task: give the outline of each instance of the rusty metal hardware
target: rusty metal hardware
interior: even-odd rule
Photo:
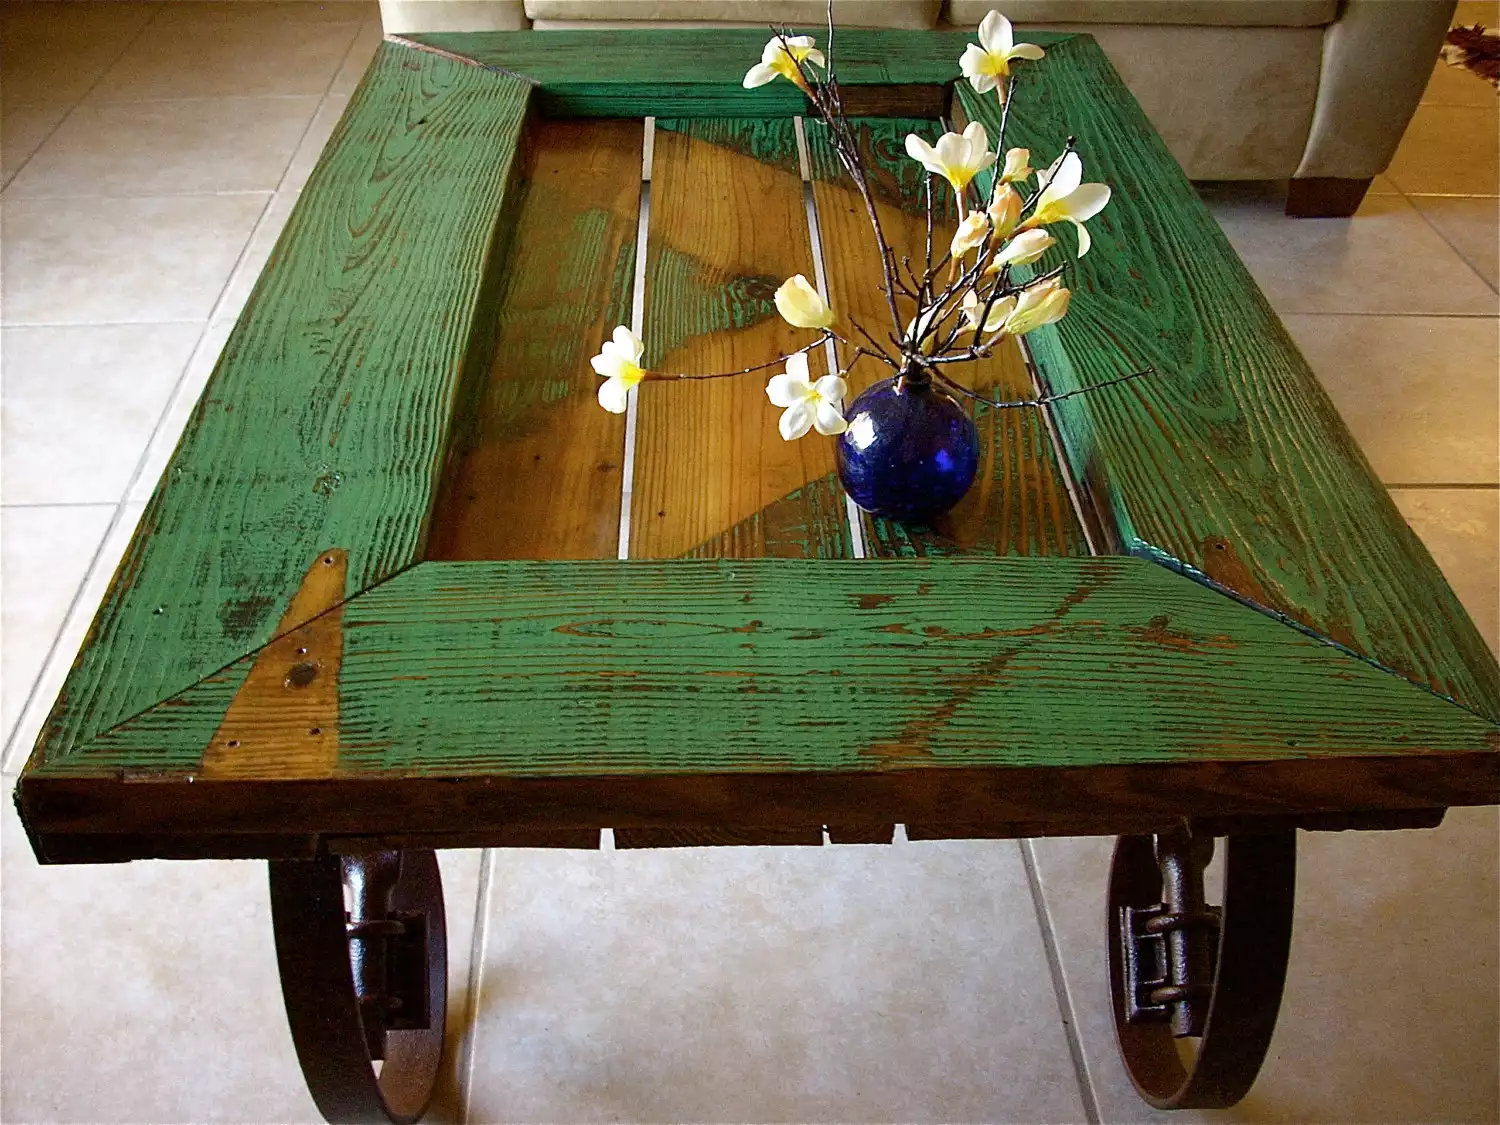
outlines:
[[[1289,957],[1295,881],[1295,830],[1283,829],[1224,837],[1224,902],[1218,908],[1204,902],[1203,873],[1214,851],[1211,835],[1180,830],[1158,836],[1119,837],[1111,867],[1108,901],[1108,950],[1115,1028],[1122,1059],[1139,1094],[1159,1109],[1221,1108],[1233,1105],[1247,1094],[1267,1053],[1276,1022]],[[1185,1067],[1176,1047],[1179,1037],[1197,1040],[1191,1064]]]
[[[1213,837],[1192,837],[1183,831],[1156,837],[1156,860],[1162,872],[1163,901],[1146,907],[1120,906],[1117,915],[1126,981],[1124,1001],[1128,1023],[1169,1022],[1174,1037],[1202,1037],[1212,992],[1222,911],[1204,902],[1203,874],[1213,855]]]
[[[322,855],[310,860],[276,860],[269,863],[273,927],[287,1015],[299,1061],[313,1099],[328,1122],[411,1125],[420,1118],[430,1100],[440,1068],[446,1012],[447,963],[445,918],[439,869],[433,851],[418,849],[346,856]]]

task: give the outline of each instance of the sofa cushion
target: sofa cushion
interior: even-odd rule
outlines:
[[[667,21],[696,21],[731,22],[762,26],[772,23],[784,23],[801,27],[817,27],[826,24],[826,5],[823,0],[525,0],[525,13],[545,27],[553,21],[567,21],[569,26],[579,26],[573,21],[590,20],[644,22]],[[839,27],[931,28],[936,24],[943,0],[834,0],[834,14]]]
[[[528,25],[521,0],[380,0],[380,11],[383,30],[388,34],[414,34],[432,32],[457,32],[525,29]]]
[[[999,10],[1016,24],[1055,23],[1163,24],[1212,26],[1321,27],[1336,21],[1340,0],[949,0],[944,16],[955,26],[977,25],[990,10]]]
[[[1290,177],[1302,158],[1318,92],[1323,29],[1103,25],[1082,29],[1095,38],[1191,180],[1277,179]],[[1045,88],[1045,60],[1031,71],[1038,88]],[[1065,24],[1027,30],[1071,30]]]

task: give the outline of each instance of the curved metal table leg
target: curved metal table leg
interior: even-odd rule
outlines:
[[[421,1117],[432,1095],[442,1056],[447,980],[446,930],[440,874],[435,854],[427,849],[358,856],[272,861],[269,865],[273,927],[285,1005],[297,1055],[312,1097],[328,1122],[410,1125]],[[345,883],[350,890],[350,908],[345,905]]]
[[[1119,1048],[1136,1089],[1147,1102],[1160,1109],[1221,1108],[1235,1104],[1248,1092],[1267,1053],[1278,1013],[1290,947],[1295,885],[1295,831],[1225,837],[1224,903],[1216,908],[1203,902],[1203,870],[1212,854],[1214,839],[1181,834],[1119,837],[1112,864],[1109,893],[1109,959],[1114,1018]],[[1198,1038],[1195,1062],[1185,1068],[1174,1039]]]

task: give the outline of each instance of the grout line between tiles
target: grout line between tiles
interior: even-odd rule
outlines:
[[[105,547],[109,543],[120,517],[122,504],[116,504],[112,515],[91,556],[87,568],[69,600],[67,607],[17,713],[13,727],[6,737],[3,749],[0,753],[0,767],[7,773],[17,770],[22,763],[14,763],[13,759],[21,733],[29,725],[27,720],[37,702],[38,690],[57,656],[60,643],[81,603],[85,592],[89,588]]]
[[[126,484],[100,542],[49,646],[35,678],[29,688],[13,727],[0,751],[0,763],[9,766],[22,730],[31,725],[28,721],[33,709],[41,705],[36,694],[58,656],[59,645],[80,608],[84,593],[93,586],[104,548],[112,539],[132,501],[131,497],[167,420],[170,416],[183,390],[184,383],[198,358],[213,322],[212,317],[202,323],[198,338],[187,360],[183,365]],[[262,221],[274,195],[268,194],[262,212],[225,279],[212,307],[217,310],[248,250],[254,230]],[[88,607],[89,613],[96,612],[98,607]]]
[[[475,915],[470,946],[466,1009],[463,1022],[461,1044],[462,1055],[459,1065],[459,1106],[458,1125],[468,1125],[470,1118],[472,1084],[477,1062],[477,1026],[481,1007],[482,971],[487,946],[489,910],[494,856],[497,849],[487,848],[482,850]]]
[[[366,22],[361,20],[349,44],[330,77],[320,97],[319,102],[292,151],[275,189],[278,194],[284,189],[289,174],[305,141],[331,97],[334,85],[352,56],[358,43]]]
[[[92,501],[23,502],[0,502],[0,509],[6,510],[44,508],[85,508],[89,507],[114,508],[119,502],[114,500],[98,500]]]
[[[160,15],[162,8],[158,5],[135,33],[123,42],[118,52],[101,69],[98,75],[85,91],[79,96],[57,122],[46,134],[33,150],[0,185],[0,189],[8,187],[78,108],[94,91],[136,42],[143,36]]]
[[[1017,841],[1040,929],[1050,976],[1072,1062],[1087,1125],[1100,1125],[1101,1118],[1098,1104],[1078,1030],[1078,1023],[1057,947],[1055,931],[1040,880],[1030,839]]]
[[[1500,293],[1499,289],[1485,277],[1462,249],[1433,220],[1423,208],[1419,207],[1413,202],[1414,196],[1403,193],[1403,195],[1426,224],[1480,280],[1488,288],[1493,292]],[[1416,197],[1437,198],[1493,198],[1485,197],[1434,196],[1427,195]],[[1500,199],[1495,199],[1495,203],[1500,207]],[[1500,219],[1500,210],[1497,210],[1497,219]]]

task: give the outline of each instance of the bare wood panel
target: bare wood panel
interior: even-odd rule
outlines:
[[[616,324],[628,323],[640,195],[643,122],[627,120],[537,121],[526,139],[531,158],[500,297],[493,362],[457,412],[454,441],[434,517],[429,559],[579,558],[613,557],[617,550],[625,419],[602,410],[594,397],[600,380],[587,362]]]
[[[933,527],[916,527],[865,517],[863,521],[869,554],[901,557],[956,554],[1087,555],[1087,542],[1078,523],[1039,408],[998,409],[970,402],[968,407],[981,435],[981,462],[973,487],[954,509],[938,518]],[[882,342],[894,329],[881,282],[881,263],[864,202],[832,152],[821,122],[808,122],[808,141],[818,219],[831,300],[838,313],[857,322]],[[926,224],[922,168],[904,153],[904,137],[912,131],[934,140],[942,131],[936,123],[909,119],[874,119],[858,122],[862,150],[883,231],[899,257],[909,257],[919,271],[925,254]],[[1030,374],[1015,342],[1010,341],[989,360],[948,366],[946,372],[965,386],[995,399],[1012,400],[1034,396]],[[892,372],[877,361],[863,358],[851,374],[851,396]],[[934,230],[934,259],[942,255],[954,228],[949,206]],[[903,327],[915,312],[911,302],[901,297],[897,305]]]
[[[224,720],[204,752],[202,776],[213,778],[266,776],[327,777],[335,771],[338,749],[338,676],[342,655],[342,600],[346,582],[347,551],[332,548],[314,560],[302,584],[283,615],[277,638],[258,652],[244,682],[225,713]]]
[[[814,275],[792,120],[700,119],[656,122],[645,317],[646,361],[652,369],[700,374],[755,365],[809,342],[813,333],[788,326],[775,312],[773,291],[790,274]],[[843,557],[851,553],[844,511],[808,485],[828,478],[834,468],[832,440],[813,434],[789,444],[776,431],[780,413],[764,395],[770,369],[741,377],[700,382],[648,383],[640,388],[630,547],[632,557],[674,557],[689,553],[738,556]],[[812,358],[813,375],[822,374],[822,359]]]

